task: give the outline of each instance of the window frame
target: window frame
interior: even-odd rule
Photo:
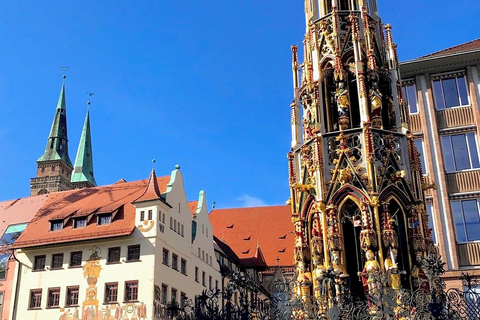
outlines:
[[[107,304],[116,304],[118,301],[118,282],[109,282],[105,283],[105,288],[104,303]],[[113,297],[115,297],[115,299],[109,299]]]
[[[34,256],[34,260],[33,271],[44,271],[46,266],[46,256],[45,254],[43,255],[38,255]],[[38,266],[40,259],[43,259],[43,267],[40,267]]]
[[[0,280],[5,280],[7,275],[8,266],[8,262],[10,258],[11,254],[12,253],[4,253],[6,254],[1,254],[0,257],[3,259],[0,259]],[[1,306],[0,304],[0,308],[1,310]],[[5,258],[5,259],[2,258],[6,257]]]
[[[423,137],[415,137],[414,139],[414,143],[420,155],[420,160],[421,164],[422,174],[424,176],[428,175],[427,164],[427,160],[425,156],[426,155],[425,150],[425,146]],[[417,144],[420,144],[421,150],[419,150],[419,145]]]
[[[42,289],[40,288],[36,289],[32,289],[30,290],[29,299],[29,308],[27,309],[41,309],[42,297]],[[38,298],[39,297],[38,301],[36,298]]]
[[[50,269],[54,269],[52,270],[58,269],[62,269],[63,267],[64,258],[64,254],[62,253],[55,253],[57,254],[52,254]],[[59,262],[54,260],[57,258],[58,258],[61,257],[61,263],[59,264],[57,263]]]
[[[67,286],[66,291],[65,302],[65,306],[68,307],[72,307],[79,306],[78,302],[79,300],[79,286]],[[76,295],[75,297],[75,293],[76,291]]]
[[[436,111],[441,111],[454,108],[462,107],[466,107],[471,105],[469,93],[467,74],[463,69],[458,71],[450,72],[441,74],[433,75],[431,77],[432,92],[434,103],[434,107]],[[460,105],[451,106],[447,106],[444,84],[445,80],[455,79],[455,84],[457,96]],[[459,78],[463,78],[465,90],[466,100],[467,98],[466,104],[463,104],[462,93],[460,91]],[[438,82],[441,90],[441,102],[437,95],[437,89],[435,83]],[[439,103],[443,103],[441,107],[439,107]]]
[[[454,133],[449,133],[441,135],[440,139],[443,157],[444,165],[444,169],[447,174],[450,173],[461,172],[465,171],[476,170],[480,168],[480,158],[477,145],[477,136],[475,132],[470,131],[466,132]],[[461,169],[456,168],[461,164],[457,163],[461,158],[462,155],[455,155],[454,144],[452,138],[457,136],[463,136],[467,149],[467,153],[469,164],[469,168]],[[469,135],[474,139],[472,146],[469,140]],[[476,151],[476,159],[471,158],[474,152],[471,151]],[[444,142],[448,138],[448,145]],[[453,166],[453,170],[450,169],[449,166]],[[478,162],[475,167],[474,161]]]
[[[172,269],[176,270],[177,272],[178,270],[178,255],[177,255],[173,253],[172,254]]]
[[[161,303],[165,305],[168,301],[168,285],[164,284],[162,284],[161,289]]]
[[[70,252],[70,255],[69,268],[73,268],[77,267],[77,268],[82,266],[83,256],[83,251],[72,251],[74,252]],[[73,264],[73,259],[75,254],[80,255],[80,260],[78,264]]]
[[[163,248],[162,255],[162,262],[164,265],[169,266],[169,250],[165,248]]]
[[[127,247],[127,262],[136,262],[140,261],[141,251],[140,243],[136,245],[131,245]],[[137,251],[138,248],[138,253]],[[138,258],[137,256],[138,254]]]
[[[129,281],[125,281],[125,285],[124,300],[125,303],[138,302],[138,297],[139,289],[138,291],[139,286],[138,285],[139,281],[137,280],[131,280]]]
[[[48,288],[47,303],[47,308],[51,309],[52,308],[59,308],[60,306],[60,291],[61,293],[60,287],[51,287],[53,288]]]
[[[467,225],[465,217],[465,212],[464,208],[463,203],[469,201],[475,201],[477,210],[478,222],[478,227],[480,227],[480,198],[469,198],[471,199],[466,199],[452,200],[450,201],[452,213],[453,222],[455,231],[455,239],[458,244],[476,243],[480,243],[480,235],[475,239],[469,240],[468,231]],[[459,232],[457,224],[457,218],[456,214],[461,214],[463,230],[463,234],[466,240],[459,240]],[[460,211],[454,209],[454,203],[460,203]]]
[[[108,249],[107,264],[113,264],[120,263],[121,253],[121,247],[111,247],[109,248]],[[116,251],[117,249],[118,251],[118,260],[112,260],[112,252]]]
[[[187,261],[185,259],[181,258],[180,267],[180,272],[185,275],[187,275]]]
[[[56,220],[51,220],[50,223],[50,232],[59,231],[63,229],[63,220],[58,219]]]
[[[110,225],[112,222],[112,213],[104,213],[100,214],[97,214],[97,226]],[[103,219],[106,219],[104,222]]]
[[[417,95],[417,88],[414,79],[407,79],[409,80],[404,80],[402,86],[402,91],[403,97],[408,106],[408,110],[410,115],[419,113],[419,109]],[[416,110],[412,111],[412,108],[410,104],[410,100],[411,100],[414,99],[415,101],[415,109]],[[410,97],[408,87],[413,87],[413,91],[414,95],[413,98]]]
[[[199,282],[199,269],[196,265],[195,267],[195,280],[198,284]]]
[[[73,219],[73,227],[74,229],[81,228],[85,228],[87,226],[88,222],[88,221],[87,217],[77,217]],[[85,224],[83,225],[78,224],[81,222]]]

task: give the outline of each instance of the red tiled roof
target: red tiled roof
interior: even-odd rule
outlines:
[[[469,51],[480,50],[480,39],[476,39],[476,40],[471,41],[458,45],[438,51],[421,57],[421,58],[430,57],[434,57],[447,55],[465,52]]]
[[[289,266],[293,265],[294,227],[291,221],[291,210],[290,206],[274,206],[245,208],[223,209],[216,209],[212,210],[209,216],[215,236],[228,244],[240,259],[248,259],[252,260],[257,252],[257,242],[260,247],[267,265],[274,268],[277,264],[277,257],[279,266]]]
[[[132,201],[139,198],[145,191],[148,179],[139,181],[119,183],[106,186],[66,191],[49,194],[47,199],[23,233],[14,244],[15,248],[31,247],[59,243],[90,239],[94,239],[128,235],[134,230],[135,224],[134,218],[135,210]],[[95,214],[111,212],[113,217],[111,224],[97,226]],[[92,217],[84,228],[73,228],[73,218],[87,215]],[[50,220],[64,220],[64,227],[57,231],[50,231]],[[161,191],[165,190],[170,177],[166,176],[156,179]]]
[[[198,204],[198,201],[191,201],[187,203],[190,211],[191,213],[192,218],[193,216],[196,212]]]
[[[48,196],[47,194],[36,196],[5,201],[0,202],[0,238],[5,231],[8,226],[13,224],[17,224],[30,222],[33,217],[44,203]]]
[[[137,199],[133,202],[141,202],[145,201],[154,200],[161,198],[161,194],[158,187],[156,175],[154,169],[152,169],[148,182],[147,187],[142,195]]]

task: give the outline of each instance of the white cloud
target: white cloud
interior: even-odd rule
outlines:
[[[250,207],[267,206],[267,204],[262,200],[249,195],[243,195],[235,199],[242,202],[241,207]]]

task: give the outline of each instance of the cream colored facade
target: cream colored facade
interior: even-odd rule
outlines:
[[[10,319],[28,320],[57,319],[63,320],[72,319],[156,319],[161,306],[174,299],[180,301],[185,297],[192,299],[204,289],[212,288],[220,282],[221,278],[214,252],[213,239],[206,204],[205,193],[201,191],[196,212],[192,214],[186,200],[182,174],[178,168],[172,172],[166,191],[163,195],[164,201],[159,199],[144,201],[135,203],[135,231],[128,236],[100,240],[93,236],[89,239],[70,243],[20,249],[14,254],[21,263],[15,272],[18,291],[17,297],[11,309]],[[81,264],[76,266],[72,262],[72,254],[81,253]],[[39,269],[35,259],[45,256],[44,268]],[[63,254],[63,261],[60,266],[53,261]],[[197,226],[196,236],[192,239],[192,225]],[[33,301],[36,293],[39,298],[37,302]],[[136,251],[139,245],[139,257]]]
[[[477,274],[480,267],[480,187],[479,140],[480,114],[479,110],[480,96],[480,53],[479,49],[462,50],[461,45],[428,56],[401,63],[400,67],[404,88],[404,96],[410,107],[410,128],[416,140],[417,147],[422,156],[422,164],[425,181],[427,208],[431,217],[431,226],[439,252],[447,264],[448,271],[445,276],[448,286],[462,287],[458,278],[462,271]],[[434,182],[437,189],[430,188]]]

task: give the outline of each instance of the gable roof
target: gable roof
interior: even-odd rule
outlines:
[[[135,227],[135,208],[131,202],[141,196],[145,191],[148,179],[138,181],[119,183],[100,187],[79,189],[49,194],[47,199],[25,230],[15,243],[13,248],[21,248],[63,243],[82,240],[95,239],[123,236],[131,234]],[[95,216],[104,213],[112,213],[112,222],[107,225],[97,225],[97,220]],[[87,226],[82,228],[73,228],[73,220],[77,217],[85,217],[94,218],[88,220]],[[161,190],[166,190],[170,176],[157,178],[157,182]],[[50,231],[52,220],[63,221],[63,229],[55,231]]]
[[[436,57],[448,55],[455,54],[472,51],[480,50],[480,39],[476,39],[468,42],[451,47],[432,53],[426,55],[419,58],[433,57]]]
[[[134,203],[136,202],[140,202],[154,200],[163,199],[159,190],[156,174],[154,169],[152,169],[150,176],[148,180],[147,186],[143,194],[138,198],[133,201]]]
[[[291,221],[291,210],[290,206],[284,205],[282,206],[274,206],[243,208],[225,209],[216,209],[212,210],[209,216],[215,236],[229,246],[244,263],[254,263],[261,267],[262,257],[268,266],[273,267],[277,266],[277,257],[279,266],[289,266],[293,265],[294,227]]]

